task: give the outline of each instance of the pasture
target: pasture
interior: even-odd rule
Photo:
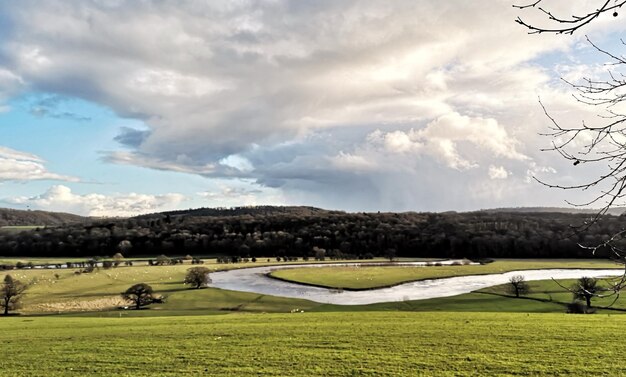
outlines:
[[[564,312],[563,304],[571,301],[571,295],[550,281],[530,283],[534,293],[529,296],[538,300],[514,299],[505,296],[504,287],[495,287],[475,293],[446,298],[415,301],[406,301],[347,307],[321,304],[305,300],[278,297],[210,288],[197,290],[190,289],[182,284],[186,272],[190,264],[169,266],[140,266],[97,269],[90,273],[75,274],[76,269],[27,269],[2,272],[30,285],[23,299],[21,314],[44,314],[77,313],[81,315],[106,316],[154,316],[211,314],[233,312],[270,312],[285,313],[297,309],[308,311],[366,311],[370,310],[447,311]],[[277,271],[305,273],[325,271],[323,283],[332,286],[334,277],[332,272],[345,279],[351,270],[354,274],[351,281],[360,283],[364,273],[378,277],[377,284],[395,282],[400,278],[411,280],[463,274],[500,272],[530,268],[587,267],[605,268],[616,265],[605,261],[525,261],[503,260],[486,265],[431,267],[366,267],[354,268],[332,267],[292,269]],[[134,311],[110,310],[125,305],[119,294],[130,286],[139,282],[150,284],[158,294],[166,297],[165,303],[152,305],[150,310]],[[263,265],[268,262],[225,264],[207,263],[203,265],[213,271]],[[370,287],[373,280],[366,280]]]
[[[313,376],[317,376],[500,375],[624,375],[626,365],[617,361],[621,353],[622,339],[618,336],[626,324],[626,316],[601,315],[581,316],[558,314],[369,312],[365,313],[335,313],[251,314],[142,318],[11,317],[0,320],[2,367],[13,376],[155,376]]]
[[[24,226],[0,226],[0,233],[19,233],[24,231],[33,230],[37,228],[42,228],[46,226],[30,225],[26,225]]]
[[[617,335],[626,324],[626,317],[620,311],[602,310],[593,315],[563,315],[571,296],[552,281],[530,282],[532,293],[524,298],[509,297],[505,285],[453,297],[355,306],[326,305],[309,301],[216,289],[189,289],[181,283],[189,265],[120,267],[79,274],[71,270],[8,270],[14,277],[30,284],[21,315],[0,318],[2,369],[12,376],[198,376],[404,376],[411,375],[460,376],[483,375],[624,375],[626,367],[615,361],[622,342]],[[167,299],[144,310],[118,310],[120,292],[136,282],[146,282]],[[449,269],[489,268],[495,271],[541,267],[538,261],[503,261],[484,266],[452,266],[444,268]],[[563,261],[543,263],[544,268],[566,267],[607,267],[607,262]],[[205,267],[214,270],[246,266],[206,263]],[[594,300],[595,305],[606,305],[608,301]],[[414,268],[423,272],[437,267]],[[626,309],[619,301],[614,308]]]
[[[360,290],[390,286],[412,281],[472,275],[490,274],[533,269],[570,268],[595,268],[599,269],[610,268],[623,268],[623,266],[610,261],[602,260],[500,260],[489,264],[481,265],[439,266],[434,265],[425,267],[405,266],[378,266],[332,267],[306,268],[277,270],[271,273],[270,276],[298,283],[333,288]]]

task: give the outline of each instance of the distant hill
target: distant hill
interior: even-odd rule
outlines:
[[[579,208],[557,207],[514,207],[512,208],[499,208],[482,210],[479,212],[496,213],[558,213],[581,214],[594,214],[598,212],[598,209],[583,209]],[[606,213],[615,216],[619,216],[626,212],[626,208],[612,208]]]
[[[267,216],[281,215],[304,216],[316,216],[330,214],[340,214],[346,212],[340,211],[332,211],[314,207],[302,206],[247,206],[243,207],[223,208],[204,208],[170,211],[149,214],[137,216],[136,218],[149,218],[169,216],[204,217],[218,217],[241,216],[247,215],[254,216],[262,215]]]
[[[89,218],[77,215],[65,213],[49,212],[36,210],[34,211],[30,211],[0,208],[0,227],[5,226],[28,226],[32,225],[45,226],[56,226],[66,224],[74,224],[89,221]]]

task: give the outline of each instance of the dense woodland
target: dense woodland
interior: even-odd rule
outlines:
[[[302,207],[262,207],[257,211],[248,211],[244,214],[233,209],[227,217],[222,211],[215,216],[197,216],[198,212],[184,211],[131,218],[45,227],[27,231],[0,233],[0,256],[81,257],[110,256],[121,250],[126,257],[165,255],[268,257],[273,256],[315,257],[321,255],[332,259],[395,255],[399,257],[536,258],[560,258],[593,257],[589,251],[579,247],[578,243],[595,245],[621,230],[626,222],[626,217],[609,216],[583,232],[576,234],[571,225],[581,225],[590,216],[585,214],[496,212],[442,213],[348,213],[306,209]],[[607,250],[599,250],[594,257],[607,257]]]

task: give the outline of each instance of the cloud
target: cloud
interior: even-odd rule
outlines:
[[[21,181],[44,180],[56,180],[74,182],[78,182],[79,178],[49,172],[45,166],[45,161],[36,155],[0,146],[0,181]]]
[[[121,216],[125,217],[177,208],[179,204],[186,199],[182,194],[172,193],[160,195],[152,195],[132,193],[111,195],[93,194],[80,195],[73,193],[69,187],[62,185],[56,185],[51,187],[43,194],[31,197],[16,197],[3,199],[2,201],[15,205],[27,206],[31,208],[53,211],[67,212],[90,216]]]
[[[67,97],[63,97],[58,95],[45,95],[38,98],[34,101],[35,102],[30,104],[30,114],[39,117],[44,117],[68,120],[79,122],[86,122],[91,120],[91,118],[71,111],[63,110],[62,108],[64,103],[71,101]]]
[[[240,188],[229,187],[223,186],[220,192],[209,191],[198,193],[201,197],[212,199],[235,198],[246,196],[250,196],[250,197],[263,192],[260,190],[251,190]]]
[[[138,147],[148,138],[150,134],[150,130],[139,130],[127,127],[123,127],[120,129],[120,133],[113,139],[123,145],[131,147]]]
[[[259,197],[263,192],[262,190],[254,189],[249,189],[237,187],[222,186],[219,191],[207,191],[198,193],[198,196],[206,200],[214,206],[223,207],[227,207],[247,205],[255,205],[259,204]],[[268,199],[265,197],[263,204],[268,204]]]
[[[2,67],[0,63],[0,113],[8,110],[9,108],[5,103],[8,99],[20,93],[25,88],[26,84],[20,76],[13,72]]]
[[[506,0],[486,2],[407,0],[388,2],[371,0],[232,2],[61,2],[22,0],[20,6],[0,5],[14,32],[7,34],[0,48],[0,88],[10,87],[4,98],[24,88],[97,102],[113,110],[117,115],[142,120],[146,129],[122,129],[115,138],[124,149],[104,152],[104,162],[252,182],[282,191],[285,200],[346,209],[458,209],[488,206],[490,192],[505,183],[510,190],[498,188],[502,202],[519,199],[518,193],[529,187],[526,177],[541,168],[561,170],[564,165],[537,151],[546,141],[536,136],[547,124],[536,99],[540,94],[564,121],[579,120],[586,113],[555,80],[560,72],[573,75],[579,62],[555,70],[543,57],[570,54],[582,36],[530,36],[513,21],[519,12]],[[562,2],[555,10],[568,14],[582,2]],[[527,200],[550,200],[550,195],[535,187],[537,195],[529,195]],[[503,165],[508,178],[479,185],[487,176],[501,178]],[[602,31],[624,29],[623,23],[602,24]],[[465,196],[464,187],[477,187]]]
[[[82,98],[107,105],[120,115],[143,119],[151,131],[133,140],[138,153],[160,161],[167,166],[184,154],[192,160],[191,166],[213,163],[229,155],[245,153],[258,145],[274,145],[325,127],[366,122],[410,122],[432,118],[450,112],[450,101],[455,97],[461,102],[470,84],[483,83],[472,89],[473,100],[496,101],[499,93],[490,93],[493,82],[504,77],[511,67],[526,61],[542,52],[563,46],[557,38],[530,39],[510,21],[515,13],[506,2],[491,4],[469,4],[461,1],[434,5],[430,1],[406,1],[395,2],[393,7],[379,1],[325,2],[313,7],[298,5],[291,1],[230,3],[226,6],[212,3],[198,4],[172,2],[120,4],[70,2],[64,3],[25,1],[18,7],[3,8],[19,33],[12,33],[0,53],[6,69],[29,84],[34,89]],[[414,14],[431,14],[416,24]],[[128,142],[128,132],[119,141]],[[494,28],[482,28],[486,21]],[[54,22],[50,22],[50,14],[55,14]],[[432,30],[446,30],[445,35]],[[484,78],[494,74],[492,81]]]
[[[507,179],[510,173],[502,166],[497,167],[490,164],[488,172],[488,175],[490,179]]]
[[[479,156],[489,155],[514,160],[526,160],[530,158],[516,150],[516,145],[520,143],[508,135],[507,131],[494,119],[472,118],[455,113],[451,113],[440,117],[429,123],[422,129],[417,130],[412,128],[407,132],[395,131],[384,133],[378,130],[368,135],[368,142],[390,153],[412,154],[416,156],[426,154],[436,158],[451,168],[459,170],[464,170],[478,167],[478,164],[462,157],[459,153],[457,145],[463,143],[480,150]]]
[[[218,187],[202,192],[195,193],[203,207],[233,207],[251,205],[286,205],[286,200],[280,191],[275,189],[260,186],[248,180],[243,180],[239,182],[224,181],[216,186]]]

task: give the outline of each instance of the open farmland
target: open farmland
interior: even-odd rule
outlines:
[[[30,285],[23,299],[23,308],[18,311],[22,314],[36,314],[77,312],[83,315],[122,316],[154,316],[211,314],[229,312],[274,312],[283,313],[298,309],[309,311],[353,311],[376,310],[441,311],[449,310],[469,311],[540,312],[564,312],[564,304],[571,301],[571,297],[553,282],[530,282],[534,292],[530,296],[541,300],[514,299],[504,296],[504,287],[493,287],[480,292],[439,299],[393,302],[349,307],[321,304],[311,301],[211,288],[198,290],[190,289],[181,283],[190,264],[171,266],[141,266],[112,268],[108,269],[99,268],[90,273],[76,274],[74,269],[27,269],[2,272]],[[504,260],[485,265],[412,268],[398,267],[364,267],[353,269],[360,273],[371,270],[393,271],[407,271],[424,274],[421,278],[432,278],[433,274],[454,273],[459,275],[468,274],[473,271],[496,272],[533,268],[605,268],[614,265],[607,261],[536,261]],[[157,293],[166,297],[165,303],[150,305],[151,310],[133,311],[110,310],[125,305],[119,294],[130,286],[139,282],[151,285]],[[327,284],[334,277],[331,272],[336,271],[339,276],[345,276],[346,268],[336,266],[317,268],[295,268],[276,272],[295,272],[326,271]],[[213,271],[226,269],[265,265],[267,263],[225,264],[207,263],[203,265]],[[398,275],[381,276],[391,279],[397,279]]]
[[[626,373],[626,365],[615,361],[621,352],[622,340],[617,335],[626,325],[626,317],[605,315],[585,316],[570,316],[562,314],[448,313],[370,313],[233,314],[218,316],[139,318],[69,318],[61,317],[7,318],[0,322],[3,341],[0,348],[3,370],[14,376],[111,376],[183,376],[187,375],[234,376],[396,376],[419,375],[618,375]],[[32,362],[33,355],[37,355],[37,362]]]
[[[13,376],[197,376],[299,376],[516,375],[623,375],[626,367],[612,362],[622,342],[617,335],[626,322],[620,311],[601,310],[596,315],[565,315],[564,306],[572,297],[551,281],[531,282],[531,299],[509,297],[503,285],[468,294],[437,299],[352,306],[325,305],[309,301],[210,288],[197,290],[183,286],[182,279],[189,265],[172,266],[142,266],[101,269],[78,275],[71,270],[14,270],[9,273],[32,284],[24,300],[24,314],[60,312],[64,315],[9,316],[0,320],[2,367]],[[122,290],[139,281],[151,284],[157,293],[168,297],[165,303],[152,305],[146,310],[110,310]],[[545,268],[566,267],[607,267],[606,262],[544,262]],[[537,261],[504,261],[491,263],[498,269],[538,266]],[[204,265],[212,270],[245,266],[208,263]],[[449,266],[459,269],[484,266]],[[33,355],[37,355],[37,363],[31,362]],[[626,308],[618,301],[616,308]]]

